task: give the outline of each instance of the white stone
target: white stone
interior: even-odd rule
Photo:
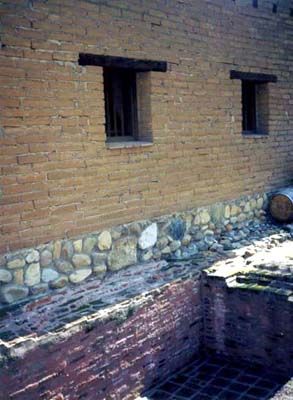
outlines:
[[[33,286],[40,283],[40,277],[41,279],[40,272],[40,264],[38,263],[33,263],[29,265],[25,273],[25,283],[29,286]]]
[[[30,264],[30,263],[34,263],[39,261],[40,260],[40,256],[38,251],[36,250],[34,250],[28,254],[26,258],[26,262]]]
[[[46,283],[48,283],[57,279],[59,276],[58,272],[53,269],[49,268],[44,268],[42,271],[42,281]]]
[[[104,231],[99,235],[98,240],[98,246],[99,250],[103,251],[106,250],[110,250],[112,245],[112,238],[110,232],[106,231]]]
[[[83,269],[77,270],[70,274],[69,279],[72,283],[78,283],[83,281],[88,277],[91,275],[92,271],[90,268],[85,268],[87,269]]]
[[[204,225],[208,224],[211,218],[207,210],[202,210],[200,214],[200,221],[202,225]]]
[[[157,240],[158,231],[157,224],[155,223],[150,224],[146,229],[145,228],[141,234],[138,242],[140,249],[144,250],[153,246],[154,246]]]

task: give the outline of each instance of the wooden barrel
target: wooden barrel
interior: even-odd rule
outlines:
[[[269,206],[272,217],[281,222],[289,222],[293,221],[293,186],[288,188],[282,189],[275,193],[272,197],[270,201],[270,206]]]

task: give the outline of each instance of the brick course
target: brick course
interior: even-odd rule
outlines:
[[[292,182],[292,78],[290,83],[292,64],[289,57],[292,20],[289,1],[280,3],[276,14],[272,12],[273,1],[260,1],[257,9],[252,7],[251,1],[214,0],[210,1],[153,1],[143,4],[137,0],[122,1],[42,1],[10,0],[1,2],[0,94],[1,122],[0,186],[2,195],[0,202],[0,253],[37,245],[53,239],[75,236],[132,221],[146,219],[184,209],[236,198],[242,195],[265,191]],[[159,58],[168,62],[168,73],[151,72],[147,83],[149,112],[141,122],[152,133],[153,143],[152,147],[108,150],[106,146],[102,67],[79,67],[77,58],[80,52],[149,59]],[[276,74],[279,82],[269,84],[269,137],[248,138],[241,135],[241,82],[229,78],[229,69]]]

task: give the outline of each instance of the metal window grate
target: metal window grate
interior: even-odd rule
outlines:
[[[243,119],[242,117],[243,125],[243,131],[248,132],[256,132],[257,128],[256,123],[256,83],[249,81],[242,81],[242,109]]]
[[[138,130],[137,115],[137,105],[136,82],[136,73],[132,70],[113,68],[104,68],[104,85],[105,97],[106,119],[106,131],[108,140],[132,140],[137,139]]]

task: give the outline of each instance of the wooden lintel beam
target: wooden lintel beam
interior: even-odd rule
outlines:
[[[230,72],[230,79],[238,79],[248,81],[252,81],[262,83],[273,82],[277,82],[277,76],[272,74],[254,73],[248,72],[244,72],[232,70]]]
[[[139,72],[152,71],[167,72],[167,62],[163,61],[145,60],[136,59],[121,57],[91,54],[87,53],[79,53],[79,65],[85,66],[88,65],[105,67],[120,68],[131,69]]]

